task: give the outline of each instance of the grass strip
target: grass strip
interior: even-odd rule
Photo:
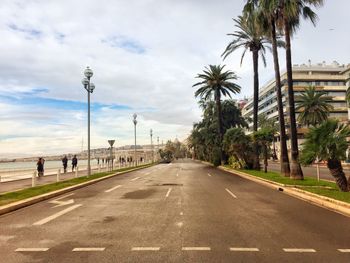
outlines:
[[[264,173],[263,171],[249,170],[241,169],[237,169],[237,170],[251,175],[257,177],[269,180],[275,182],[290,186],[293,186],[312,193],[331,198],[337,200],[345,202],[350,203],[350,192],[341,192],[335,183],[326,181],[321,181],[323,180],[318,181],[314,178],[305,176],[303,180],[294,180],[283,176],[279,173],[275,172],[270,172]]]
[[[28,188],[17,191],[0,194],[0,206],[15,202],[29,198],[44,194],[65,188],[96,179],[100,178],[119,172],[123,172],[131,170],[135,168],[135,167],[126,167],[128,168],[123,168],[108,172],[96,173],[88,177],[84,176],[59,182]],[[136,168],[145,168],[146,168],[151,166],[155,164],[148,164],[144,165],[138,166]]]

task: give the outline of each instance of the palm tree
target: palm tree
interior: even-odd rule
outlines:
[[[334,108],[327,101],[331,99],[328,97],[326,92],[320,91],[316,92],[315,87],[310,87],[305,89],[302,95],[296,97],[297,102],[296,107],[296,111],[300,112],[298,118],[299,123],[305,125],[309,127],[310,125],[315,126],[323,122],[328,119],[329,112]]]
[[[237,80],[237,75],[233,72],[229,70],[225,71],[223,70],[226,65],[209,65],[209,67],[205,67],[203,73],[197,75],[197,79],[198,78],[203,80],[193,85],[193,87],[200,86],[200,87],[195,93],[195,97],[199,97],[203,99],[207,100],[213,97],[216,104],[216,109],[218,121],[218,128],[220,147],[220,158],[223,162],[223,154],[221,145],[223,138],[223,126],[221,104],[221,96],[228,96],[231,98],[231,93],[235,94],[240,92],[241,87],[231,80]]]
[[[278,40],[276,26],[277,13],[272,3],[274,1],[266,0],[248,0],[244,8],[244,13],[251,14],[253,10],[258,9],[259,13],[260,22],[264,27],[272,43],[272,51],[274,63],[275,78],[276,84],[276,91],[278,110],[279,115],[278,115],[280,126],[280,154],[281,172],[284,176],[289,177],[290,175],[290,171],[288,154],[286,140],[285,124],[283,107],[281,87],[281,82],[280,71],[277,47],[278,49]]]
[[[295,113],[295,107],[293,87],[292,68],[291,43],[291,36],[298,28],[300,24],[300,17],[311,20],[314,25],[318,16],[311,10],[310,5],[317,6],[323,5],[323,0],[273,0],[276,9],[278,13],[279,24],[283,26],[286,45],[286,63],[287,73],[288,95],[290,122],[291,157],[291,178],[298,179],[303,179],[303,174],[298,159],[299,153],[298,149],[297,132]]]
[[[266,49],[265,45],[271,42],[266,38],[264,30],[263,29],[258,22],[257,17],[257,13],[255,10],[248,15],[250,16],[239,16],[238,19],[233,19],[236,24],[237,30],[233,33],[227,34],[234,37],[233,41],[229,43],[222,55],[224,59],[233,52],[238,49],[243,48],[243,52],[241,58],[241,65],[247,50],[251,51],[253,60],[254,82],[253,109],[253,131],[257,131],[258,125],[258,111],[259,89],[259,85],[258,64],[259,52],[265,67],[266,65],[266,61],[265,57]],[[254,168],[259,170],[259,160],[258,147],[255,143],[255,161]]]
[[[253,133],[253,141],[257,143],[262,149],[262,151],[264,159],[264,172],[267,173],[268,159],[268,149],[270,145],[273,140],[273,130],[269,128],[262,128],[257,131]]]
[[[327,166],[331,174],[335,179],[340,190],[345,192],[350,191],[350,176],[347,180],[342,167],[341,160],[345,160],[345,153],[348,147],[348,143],[347,139],[350,135],[350,128],[345,124],[341,124],[338,120],[330,119],[316,127],[312,127],[305,137],[306,139],[303,144],[303,148],[301,154],[301,162],[304,164],[311,164],[317,159],[327,161]]]
[[[266,114],[260,114],[258,118],[259,127],[263,129],[268,129],[271,131],[273,138],[272,137],[272,142],[273,146],[272,153],[273,160],[276,160],[277,158],[275,143],[275,135],[276,135],[278,131],[278,127],[276,123],[276,119],[274,118],[272,118],[268,119]]]

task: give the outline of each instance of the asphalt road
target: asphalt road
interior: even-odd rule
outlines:
[[[190,160],[180,160],[172,164],[164,164],[118,176],[55,198],[51,200],[42,202],[0,217],[0,262],[177,262],[346,262],[350,262],[350,218],[324,209],[247,180]]]

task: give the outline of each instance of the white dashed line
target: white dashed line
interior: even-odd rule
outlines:
[[[103,251],[106,249],[103,247],[82,247],[80,248],[75,248],[71,251],[76,252],[82,252],[97,251]]]
[[[49,250],[49,248],[18,248],[14,251],[17,252],[44,252]]]
[[[32,224],[35,225],[42,225],[51,221],[71,211],[81,206],[82,206],[82,204],[78,204],[67,208],[59,212],[48,217],[34,223]]]
[[[212,176],[209,172],[208,175],[210,178]]]
[[[169,197],[170,193],[172,189],[173,188],[169,188],[167,192],[165,197],[167,197],[165,198]]]
[[[313,253],[317,251],[313,249],[303,248],[286,248],[282,249],[286,252],[297,253]]]
[[[209,247],[182,247],[182,250],[185,251],[209,251],[212,249]]]
[[[178,177],[179,176],[177,172],[176,176]]]
[[[138,177],[131,179],[131,181],[134,181],[139,179],[141,177]]]
[[[230,190],[226,188],[225,190],[234,198],[237,198],[237,196],[230,191]]]
[[[135,251],[159,251],[160,249],[160,247],[134,247],[130,250]]]
[[[232,247],[231,246],[230,251],[241,252],[256,252],[260,250],[257,248],[242,248],[236,247]]]
[[[121,187],[121,185],[118,185],[105,191],[107,193],[111,192],[112,191]]]
[[[346,253],[350,253],[350,249],[338,249],[339,252]]]
[[[180,211],[180,215],[183,215],[185,213],[181,212]]]

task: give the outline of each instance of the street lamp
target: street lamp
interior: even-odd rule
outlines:
[[[159,136],[157,136],[157,151],[156,156],[158,160],[159,154],[159,149],[160,151],[159,146]]]
[[[136,156],[136,128],[137,122],[136,117],[137,119],[137,115],[135,112],[133,115],[134,131],[134,158],[135,166],[137,165]]]
[[[84,72],[85,77],[82,81],[82,83],[84,87],[88,94],[88,175],[86,176],[90,176],[91,174],[90,155],[90,93],[93,93],[94,88],[95,90],[95,86],[94,84],[90,82],[90,80],[93,75],[93,71],[88,67],[87,67]]]
[[[152,140],[153,133],[152,129],[150,129],[150,133],[151,143],[152,159],[152,164],[154,162],[153,151],[153,138]]]

